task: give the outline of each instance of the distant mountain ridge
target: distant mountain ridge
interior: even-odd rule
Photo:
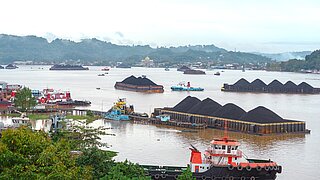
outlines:
[[[270,61],[270,58],[265,57],[251,53],[238,52],[228,51],[222,48],[217,47],[213,45],[202,45],[188,46],[151,48],[149,45],[138,45],[130,46],[118,45],[96,39],[84,39],[78,43],[70,40],[60,39],[56,39],[49,43],[45,38],[34,36],[19,36],[0,34],[0,62],[7,63],[14,61],[29,60],[37,62],[41,61],[54,62],[61,62],[67,60],[78,60],[82,62],[94,62],[98,61],[107,62],[125,61],[127,63],[135,63],[148,56],[158,62],[165,62],[176,63],[204,61],[215,61],[229,63],[236,62],[241,63],[262,62],[266,62]]]

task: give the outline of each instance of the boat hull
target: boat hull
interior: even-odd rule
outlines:
[[[226,167],[217,167],[213,166],[208,170],[204,172],[200,173],[193,173],[193,177],[194,177],[198,180],[208,179],[217,180],[272,180],[276,179],[276,175],[277,173],[281,173],[282,167],[277,165],[277,169],[269,169],[267,170],[263,168],[260,170],[255,169],[257,168],[253,168],[249,170],[245,168],[244,168],[240,170],[235,167],[233,169]],[[186,167],[175,167],[177,168],[166,166],[158,166],[158,168],[153,167],[149,169],[147,166],[143,166],[146,171],[148,176],[151,176],[152,179],[168,179],[168,180],[172,179],[177,179],[178,177]]]

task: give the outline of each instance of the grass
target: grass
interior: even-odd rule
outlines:
[[[50,115],[48,114],[28,114],[28,118],[31,120],[36,120],[49,119]]]
[[[68,115],[67,114],[66,119],[72,119],[81,120],[86,119],[86,122],[89,123],[90,123],[100,118],[99,116],[86,116],[72,115]]]
[[[17,113],[14,113],[10,114],[1,114],[1,116],[5,116],[6,118],[6,116],[11,117],[20,117],[21,115]]]

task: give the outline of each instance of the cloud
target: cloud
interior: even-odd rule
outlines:
[[[122,32],[118,31],[114,33],[116,34],[116,35],[122,38],[124,38],[124,34]]]

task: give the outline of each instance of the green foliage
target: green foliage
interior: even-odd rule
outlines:
[[[83,167],[89,166],[92,167],[92,174],[94,179],[98,179],[106,175],[106,172],[109,172],[112,167],[116,163],[111,159],[117,154],[114,152],[110,151],[106,151],[99,149],[97,147],[93,147],[91,148],[82,150],[83,154],[77,158],[77,165]]]
[[[144,46],[123,46],[117,45],[107,42],[101,41],[97,39],[85,39],[80,42],[75,42],[68,40],[56,39],[49,43],[43,38],[32,36],[21,37],[17,36],[3,35],[0,38],[0,46],[2,50],[0,54],[0,60],[8,62],[13,61],[18,59],[23,60],[64,62],[66,60],[80,60],[80,63],[88,64],[93,61],[98,62],[99,65],[110,65],[110,62],[125,61],[128,65],[139,63],[146,55],[152,58],[157,62],[162,62],[167,61],[176,63],[187,62],[207,61],[236,62],[240,63],[247,62],[266,62],[271,60],[263,56],[247,53],[229,51],[212,45],[207,45],[185,46],[165,48],[166,47],[152,48],[148,45]]]
[[[116,163],[116,165],[112,167],[108,174],[104,177],[100,179],[105,180],[147,180],[151,179],[150,177],[146,177],[145,174],[145,172],[142,167],[141,167],[137,164],[132,163],[126,160],[124,162],[120,162]]]
[[[192,173],[189,166],[188,166],[186,170],[184,170],[182,174],[178,176],[178,180],[194,180],[197,179],[192,176]]]
[[[118,163],[114,162],[113,157],[116,156],[116,152],[102,150],[97,147],[99,138],[98,135],[107,134],[99,132],[103,129],[97,129],[75,126],[71,129],[54,134],[53,138],[43,132],[34,132],[30,129],[26,127],[21,127],[17,129],[9,129],[2,131],[2,137],[0,140],[0,179],[38,179],[49,180],[64,179],[68,180],[87,179],[138,179],[151,179],[146,177],[143,169],[138,165],[127,161]],[[80,153],[70,153],[77,148]]]
[[[110,128],[107,128],[101,127],[95,128],[91,127],[86,124],[86,121],[77,120],[73,120],[77,123],[67,128],[69,129],[62,129],[55,133],[52,138],[55,140],[58,140],[62,138],[65,139],[69,140],[73,149],[77,150],[81,150],[86,148],[99,147],[107,147],[107,145],[108,144],[100,142],[101,138],[100,136],[107,135],[115,135],[113,134],[107,133],[106,130]]]
[[[267,66],[268,70],[277,70],[293,72],[298,72],[302,70],[320,70],[320,50],[317,50],[306,56],[306,60],[302,60],[292,59],[285,62],[277,63],[270,64]]]
[[[35,97],[33,97],[30,89],[26,87],[25,87],[17,91],[14,102],[15,106],[19,108],[20,110],[25,111],[29,110],[30,108],[35,106],[36,105],[36,101]]]
[[[0,179],[54,179],[57,177],[63,177],[63,179],[91,179],[91,167],[80,167],[76,166],[76,158],[70,154],[71,147],[68,141],[62,140],[55,142],[51,141],[47,134],[40,132],[34,132],[26,127],[21,127],[17,129],[9,129],[2,132],[2,137],[0,141]]]

